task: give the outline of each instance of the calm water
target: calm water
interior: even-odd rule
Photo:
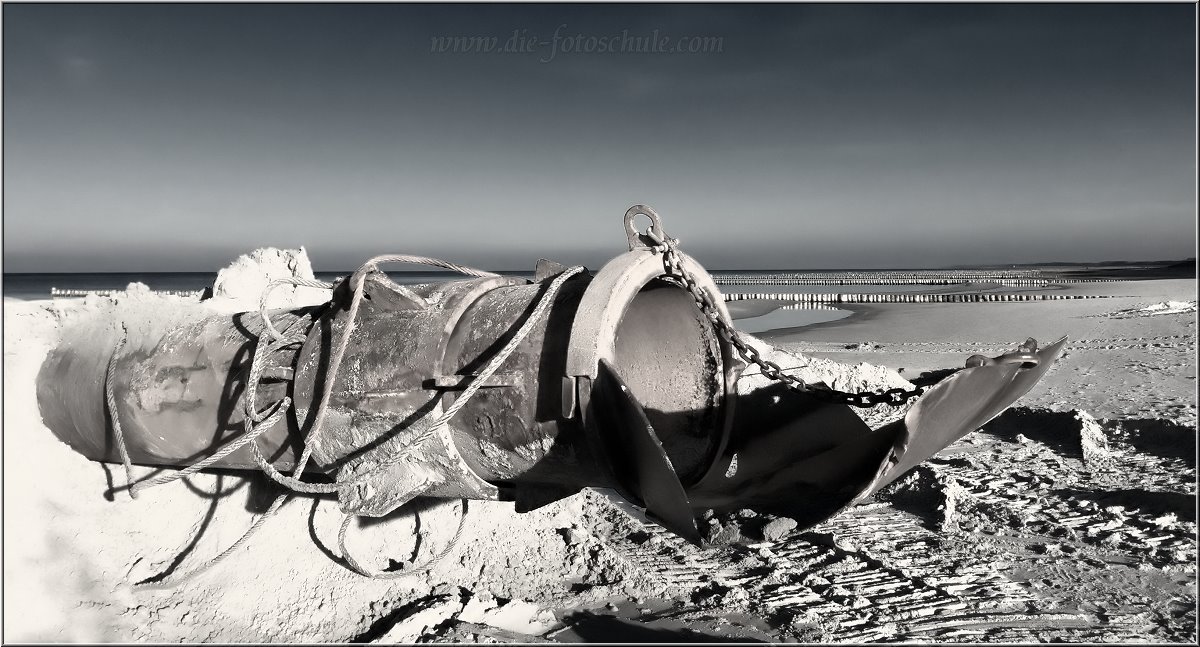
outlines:
[[[3,297],[22,299],[49,299],[51,288],[86,290],[122,290],[131,282],[141,282],[156,290],[199,291],[211,286],[217,273],[96,273],[92,274],[68,273],[4,274]],[[850,316],[850,311],[824,307],[807,309],[782,309],[738,319],[738,327],[746,332],[759,333],[833,321]],[[954,286],[906,285],[802,286],[792,285],[728,285],[721,288],[729,293],[769,293],[786,294],[802,292],[827,293],[891,293],[953,290]],[[462,276],[449,272],[387,272],[392,279],[403,284],[438,282],[453,280]],[[346,276],[349,272],[317,273],[318,278],[329,281]],[[531,278],[533,274],[526,272],[503,272],[510,276]],[[717,276],[731,276],[740,272],[712,272]],[[759,276],[769,272],[747,272]]]
[[[122,290],[131,282],[141,282],[156,290],[201,290],[213,284],[217,273],[196,272],[192,273],[62,273],[3,274],[3,296],[24,299],[49,298],[51,288],[90,290]],[[756,284],[752,285],[723,285],[722,290],[731,293],[893,293],[952,291],[962,289],[962,285],[941,286],[933,285],[798,285]],[[462,276],[449,272],[398,272],[387,272],[397,282],[407,284],[453,280]],[[329,281],[348,275],[348,272],[317,272],[317,278]],[[718,277],[745,274],[760,276],[768,272],[713,271],[713,275]],[[532,278],[531,272],[500,272],[505,275]]]
[[[753,334],[762,334],[770,331],[797,327],[840,320],[853,314],[849,310],[830,308],[799,308],[795,309],[778,309],[763,315],[736,319],[736,326],[739,330]]]
[[[92,274],[72,273],[4,274],[3,297],[26,299],[50,299],[50,288],[86,290],[124,290],[131,282],[142,282],[154,290],[198,291],[213,286],[217,273],[96,273]],[[439,282],[462,278],[458,274],[447,272],[388,272],[389,277],[401,284]],[[317,278],[328,282],[346,276],[351,272],[317,272]],[[506,275],[531,278],[533,274],[523,272],[501,272]]]

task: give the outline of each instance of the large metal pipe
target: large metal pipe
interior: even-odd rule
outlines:
[[[267,379],[257,388],[257,409],[288,395],[295,408],[258,438],[264,453],[278,469],[292,467],[305,443],[311,444],[315,472],[337,480],[339,504],[346,513],[382,516],[417,496],[513,500],[526,511],[590,486],[612,487],[643,506],[667,528],[698,541],[695,509],[758,506],[792,515],[808,526],[864,496],[1001,411],[1033,385],[1061,353],[1061,340],[1026,362],[978,362],[929,391],[900,423],[872,431],[845,405],[822,402],[777,384],[738,395],[736,384],[745,365],[721,328],[733,325],[716,284],[695,260],[678,253],[679,269],[714,300],[706,313],[663,263],[661,223],[652,211],[635,206],[624,218],[629,248],[593,275],[585,271],[565,279],[542,318],[529,319],[563,266],[539,261],[533,281],[508,277],[486,277],[400,288],[376,269],[363,274],[362,298],[351,327],[349,281],[341,282],[326,305],[271,313],[271,321],[304,339],[270,353]],[[223,316],[194,305],[163,316],[132,304],[119,304],[66,330],[38,374],[38,400],[46,425],[61,439],[92,460],[119,462],[111,417],[119,419],[132,463],[179,467],[206,456],[243,433],[248,366],[263,332],[258,312]],[[429,429],[528,319],[528,335],[445,427]],[[256,469],[247,447],[216,461],[212,467]],[[351,330],[339,370],[330,372],[331,358],[348,325]],[[633,219],[644,212],[653,218],[650,232],[637,232]],[[330,391],[322,430],[313,429],[325,390]],[[106,412],[106,387],[112,390],[116,407]],[[105,384],[111,359],[114,380]]]
[[[540,263],[534,281],[504,277],[478,278],[397,289],[381,272],[369,272],[340,371],[326,375],[332,348],[347,323],[347,290],[338,290],[328,307],[270,313],[279,328],[312,319],[305,344],[272,354],[273,365],[292,372],[295,379],[262,383],[258,391],[259,407],[288,395],[295,400],[295,416],[284,417],[259,438],[264,451],[278,469],[293,466],[327,380],[333,380],[324,429],[312,439],[315,470],[354,484],[338,491],[344,511],[382,516],[417,495],[517,500],[522,510],[532,508],[590,486],[613,486],[638,501],[651,483],[630,478],[629,453],[609,443],[589,412],[610,404],[591,402],[591,388],[603,359],[617,370],[649,420],[667,463],[657,476],[685,484],[699,481],[719,454],[732,417],[732,351],[684,289],[663,279],[663,266],[650,248],[638,245],[593,276],[585,272],[567,281],[525,340],[459,414],[416,448],[411,439],[437,418],[524,321],[562,266]],[[242,433],[247,368],[263,328],[257,313],[203,315],[198,307],[161,325],[139,312],[116,307],[64,332],[63,343],[51,352],[39,374],[38,397],[46,424],[62,440],[93,460],[119,461],[109,416],[105,411],[105,373],[110,357],[115,363],[113,395],[132,463],[178,467],[201,458]],[[247,447],[214,462],[211,467],[255,468]],[[689,269],[716,291],[702,267],[687,258]],[[401,451],[405,460],[379,468]]]

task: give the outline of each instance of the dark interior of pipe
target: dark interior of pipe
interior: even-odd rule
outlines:
[[[723,365],[716,330],[685,290],[659,279],[646,285],[632,301],[617,328],[614,366],[634,396],[642,405],[674,468],[685,485],[701,476],[711,461],[719,439],[723,388]]]

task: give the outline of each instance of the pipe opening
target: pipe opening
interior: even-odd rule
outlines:
[[[700,478],[714,458],[721,432],[721,407],[724,390],[723,365],[718,333],[687,291],[660,279],[655,279],[646,284],[632,300],[616,329],[614,365],[636,399],[641,403],[675,470],[685,485]]]

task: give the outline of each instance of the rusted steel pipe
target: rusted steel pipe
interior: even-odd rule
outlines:
[[[517,500],[519,509],[530,509],[590,486],[614,487],[637,501],[651,482],[632,480],[636,460],[594,428],[592,409],[609,407],[589,397],[602,359],[622,373],[656,431],[665,462],[656,476],[686,483],[697,482],[717,456],[731,420],[733,383],[725,369],[733,364],[731,351],[686,292],[662,279],[662,266],[651,250],[641,247],[615,259],[594,277],[585,273],[567,281],[533,331],[444,431],[409,449],[410,439],[446,408],[522,322],[562,266],[540,262],[534,281],[503,277],[471,279],[397,289],[382,273],[370,273],[341,370],[326,376],[331,347],[346,324],[345,291],[338,291],[329,306],[270,314],[280,328],[300,318],[313,318],[305,344],[272,355],[273,363],[294,374],[294,380],[266,382],[258,389],[259,407],[289,394],[296,402],[295,415],[283,418],[260,438],[265,454],[281,469],[294,465],[327,379],[334,380],[325,429],[313,441],[315,470],[354,483],[338,491],[343,511],[380,516],[418,495]],[[93,460],[119,462],[109,417],[104,410],[104,373],[125,325],[129,339],[116,358],[115,401],[133,463],[182,467],[241,435],[247,368],[262,326],[257,313],[177,317],[168,325],[140,325],[122,320],[142,315],[117,308],[64,333],[64,343],[50,353],[39,376],[39,401],[46,423],[59,438]],[[212,464],[219,468],[255,468],[247,447]],[[407,448],[406,459],[379,470],[380,464]]]
[[[160,313],[138,308],[117,306],[66,328],[59,346],[50,352],[37,377],[37,397],[44,422],[58,438],[92,461],[121,462],[110,423],[112,415],[119,416],[131,462],[144,465],[180,466],[198,460],[243,431],[242,397],[253,344],[262,330],[257,313],[244,313],[231,316],[215,315],[194,307],[171,313],[164,321]],[[279,422],[260,437],[262,449],[281,468],[290,467],[297,456],[297,440],[287,422]],[[258,469],[245,447],[217,462],[216,467]],[[259,400],[265,404],[284,396],[289,388],[285,381],[267,380],[259,389]],[[105,379],[109,359],[116,361],[114,391],[117,411],[106,412]],[[277,313],[277,322],[288,323],[316,308]],[[114,352],[124,334],[126,342],[114,358]],[[284,354],[279,363],[285,367],[293,362]]]

